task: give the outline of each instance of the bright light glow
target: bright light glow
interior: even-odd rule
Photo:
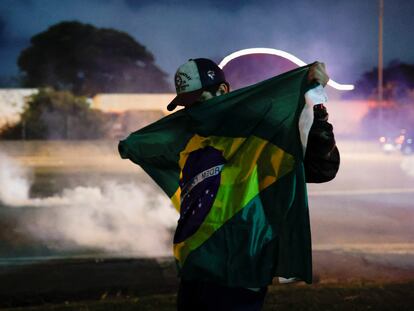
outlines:
[[[307,65],[307,64],[295,56],[289,53],[284,51],[271,48],[248,48],[250,49],[245,49],[237,51],[227,56],[220,62],[219,67],[223,69],[229,62],[238,57],[247,55],[256,54],[263,54],[274,55],[282,57],[294,63],[299,66],[303,66]],[[355,85],[349,84],[339,84],[331,79],[328,81],[328,85],[338,90],[353,90]]]
[[[404,135],[401,135],[395,139],[395,143],[401,145],[404,141],[405,137]]]

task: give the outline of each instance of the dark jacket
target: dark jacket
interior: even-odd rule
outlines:
[[[328,121],[328,114],[326,109],[322,104],[314,106],[314,121],[310,130],[309,134],[304,163],[305,169],[306,182],[311,183],[321,183],[329,181],[335,177],[340,165],[340,157],[338,149],[336,146],[332,125]]]

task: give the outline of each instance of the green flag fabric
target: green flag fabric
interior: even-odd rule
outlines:
[[[306,78],[309,66],[305,66],[242,89],[226,94],[178,111],[156,122],[133,133],[119,143],[119,151],[122,158],[129,159],[143,168],[171,199],[180,214],[174,238],[174,253],[180,276],[188,281],[194,279],[216,282],[227,286],[260,287],[270,284],[274,276],[289,278],[294,277],[312,283],[311,240],[307,196],[303,162],[304,158],[298,125],[299,118],[305,103],[304,94],[308,89]]]

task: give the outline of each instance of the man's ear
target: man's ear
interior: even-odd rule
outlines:
[[[229,92],[229,85],[226,83],[221,83],[217,92],[218,94],[216,95],[220,95],[225,94]]]

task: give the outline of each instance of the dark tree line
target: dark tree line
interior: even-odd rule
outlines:
[[[153,55],[143,46],[127,33],[112,29],[94,27],[94,26],[73,21],[59,23],[32,37],[30,46],[22,51],[18,59],[18,63],[21,73],[19,80],[23,87],[39,88],[39,93],[30,98],[21,116],[21,120],[16,124],[8,125],[1,129],[0,136],[6,139],[94,139],[106,137],[113,123],[113,117],[100,111],[90,109],[87,98],[99,93],[133,93],[170,92],[166,79],[167,75],[156,65]]]
[[[385,69],[384,67],[383,76],[384,100],[392,100],[402,105],[407,104],[414,104],[414,65],[402,63],[398,61],[392,61]],[[373,68],[372,70],[363,74],[362,78],[357,81],[354,95],[365,98],[376,98],[378,91],[378,68]]]
[[[67,90],[72,92],[76,95],[92,96],[98,93],[153,92],[165,92],[170,91],[166,78],[167,76],[155,63],[154,57],[146,48],[125,32],[106,28],[97,28],[91,25],[73,21],[56,24],[45,31],[36,35],[31,38],[31,45],[26,49],[22,51],[18,59],[18,65],[22,73],[23,85],[27,87],[52,87],[57,90]]]
[[[367,136],[397,135],[403,129],[410,131],[414,131],[414,65],[402,63],[398,61],[392,61],[383,71],[384,82],[383,87],[383,102],[381,106],[373,106],[363,120],[363,126],[366,130]],[[356,84],[356,88],[353,96],[366,99],[377,99],[378,93],[378,72],[376,67],[370,71],[366,72]]]

